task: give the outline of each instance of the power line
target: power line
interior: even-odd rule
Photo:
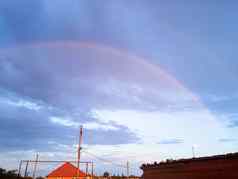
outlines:
[[[84,151],[82,152],[86,153],[95,158],[106,163],[110,163],[110,164],[124,168],[126,168],[126,166],[121,164],[118,164],[106,159],[100,157],[96,155],[86,151]]]
[[[71,160],[36,160],[38,161],[34,160],[21,160],[21,162],[28,163],[26,162],[31,163],[36,163],[34,162],[41,163],[62,163],[66,162],[73,163],[77,163],[77,161],[73,160],[75,161]],[[90,163],[90,164],[93,162],[89,161],[80,161],[80,163]]]
[[[95,158],[106,163],[109,163],[115,166],[117,166],[123,168],[128,169],[128,166],[126,165],[119,164],[111,161],[107,159],[102,158],[92,153],[87,151],[82,151],[85,153],[86,153]],[[139,169],[135,168],[129,167],[131,168],[130,169],[137,170]]]

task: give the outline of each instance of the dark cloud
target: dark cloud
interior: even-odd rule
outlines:
[[[140,39],[143,41],[147,41],[147,37],[142,39],[144,33],[151,33],[151,29],[147,25],[149,17],[145,13],[139,14],[141,20],[138,22],[138,11],[143,11],[146,3],[136,2],[136,5],[130,2],[125,1],[115,2],[107,1],[107,4],[97,0],[93,1],[93,3],[86,0],[78,1],[68,0],[70,1],[51,1],[23,0],[20,2],[15,2],[6,0],[0,1],[0,23],[2,20],[2,26],[5,30],[0,35],[4,38],[7,34],[8,38],[3,42],[0,45],[8,45],[8,43],[19,43],[43,41],[68,40],[75,40],[98,41],[115,46],[125,47],[132,42],[134,43],[136,37],[140,35]],[[139,31],[138,29],[144,29]]]
[[[20,2],[18,2],[4,0],[0,2],[0,18],[4,23],[2,24],[8,32],[12,38],[16,41],[31,41],[40,36],[42,34],[39,34],[45,30],[41,28],[44,23],[43,21],[44,9],[42,1],[32,0],[24,0]],[[5,35],[4,32],[3,35]]]
[[[47,145],[48,141],[55,141],[63,143],[70,144],[72,133],[73,132],[68,129],[61,126],[56,126],[51,123],[48,119],[50,112],[44,109],[36,110],[27,109],[26,107],[22,106],[18,106],[10,105],[6,103],[2,102],[0,109],[1,114],[0,123],[1,121],[0,130],[0,145],[1,150],[6,150],[29,149],[37,149],[46,150],[48,149]],[[62,137],[62,131],[64,131],[64,135]],[[56,112],[52,112],[53,114]]]
[[[46,89],[51,87],[51,77],[43,68],[41,73],[39,70],[40,69],[35,66],[38,64],[32,63],[26,64],[24,60],[21,62],[18,60],[5,59],[3,56],[0,61],[0,70],[1,78],[0,76],[1,88],[6,89],[21,95],[24,96],[28,96],[33,98],[40,99],[44,101],[47,97],[49,97],[50,90]]]
[[[79,123],[89,121],[98,122],[96,117],[91,113],[94,109],[104,109],[111,110],[118,109],[151,110],[151,106],[156,107],[178,104],[174,96],[170,97],[169,93],[176,89],[176,95],[180,92],[184,97],[184,91],[169,77],[165,75],[154,66],[140,59],[122,54],[106,47],[90,46],[68,42],[63,43],[35,44],[31,46],[21,46],[14,48],[5,48],[0,50],[0,88],[5,94],[4,98],[15,101],[22,100],[29,101],[41,106],[41,110],[24,109],[27,107],[14,107],[7,109],[1,107],[2,112],[1,121],[3,125],[2,135],[2,144],[7,147],[12,148],[17,147],[44,146],[49,141],[55,141],[58,143],[70,144],[71,138],[77,134],[77,129],[51,123],[48,118],[52,116],[69,117]],[[115,126],[119,130],[86,130],[85,141],[91,144],[116,144],[135,143],[140,139],[125,126],[118,126],[115,124],[109,124]],[[178,100],[184,101],[183,97]],[[164,91],[167,96],[163,96]],[[183,101],[179,104],[183,105]]]
[[[96,40],[99,27],[97,26],[101,26],[101,34],[105,34],[106,31],[104,27],[100,25],[105,25],[101,22],[102,15],[102,11],[98,12],[99,8],[94,8],[98,5],[93,5],[86,1],[53,1],[23,0],[20,2],[15,2],[11,0],[4,0],[0,2],[0,22],[4,22],[1,24],[5,30],[0,35],[0,37],[7,34],[10,37],[3,43],[5,44],[0,43],[0,45],[6,45],[8,40],[14,43],[20,43],[42,41],[62,40],[83,39],[87,38],[88,39],[92,39],[92,35]]]
[[[86,144],[92,144],[109,145],[126,144],[133,143],[137,143],[140,139],[126,127],[122,127],[118,129],[120,130],[107,130],[102,132],[101,130],[85,130],[85,140]]]
[[[55,106],[67,108],[69,110],[77,108],[85,108],[85,110],[104,107],[111,108],[131,108],[146,109],[150,110],[152,106],[160,107],[169,105],[171,106],[179,104],[177,98],[180,92],[182,96],[180,105],[183,106],[184,102],[188,102],[192,100],[191,96],[182,89],[169,77],[165,75],[154,66],[147,63],[142,60],[131,57],[102,48],[94,47],[90,48],[67,44],[67,43],[59,45],[53,43],[51,47],[46,45],[11,49],[3,49],[0,62],[0,87],[16,93],[20,96],[24,96],[43,101],[48,104]],[[177,96],[172,96],[175,89],[176,89]]]
[[[54,147],[48,143],[52,141],[59,144],[71,145],[75,144],[75,139],[78,134],[78,129],[55,124],[49,121],[49,116],[56,114],[60,114],[57,112],[47,111],[40,109],[39,111],[27,109],[24,107],[15,107],[7,105],[0,108],[1,115],[0,122],[1,120],[0,131],[0,148],[2,151],[9,150],[7,151],[16,150],[24,150],[35,149],[43,151],[54,149]],[[121,126],[122,127],[116,126],[117,130],[89,130],[85,129],[84,142],[86,144],[92,144],[111,145],[117,144],[134,143],[139,139],[125,127]],[[82,123],[86,121],[84,120]]]

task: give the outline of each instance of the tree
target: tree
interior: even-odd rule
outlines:
[[[40,176],[35,179],[44,179],[46,178]]]
[[[107,172],[104,172],[103,177],[109,177],[110,176],[109,172],[105,171]]]
[[[22,179],[22,177],[18,177],[17,174],[17,170],[10,170],[8,171],[5,169],[0,168],[0,178],[3,179]]]

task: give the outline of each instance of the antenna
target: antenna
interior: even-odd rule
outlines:
[[[194,159],[195,157],[195,146],[193,144],[192,149],[192,153]]]
[[[83,128],[83,126],[80,126],[79,140],[78,149],[77,163],[77,167],[79,170],[80,160],[81,152],[82,146],[81,148],[82,142]]]

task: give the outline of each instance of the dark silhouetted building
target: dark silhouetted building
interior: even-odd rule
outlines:
[[[220,155],[216,156],[196,158],[188,159],[172,160],[168,160],[165,162],[156,163],[152,164],[144,164],[140,167],[143,171],[143,178],[146,179],[238,179],[238,153],[234,153],[232,154]]]

